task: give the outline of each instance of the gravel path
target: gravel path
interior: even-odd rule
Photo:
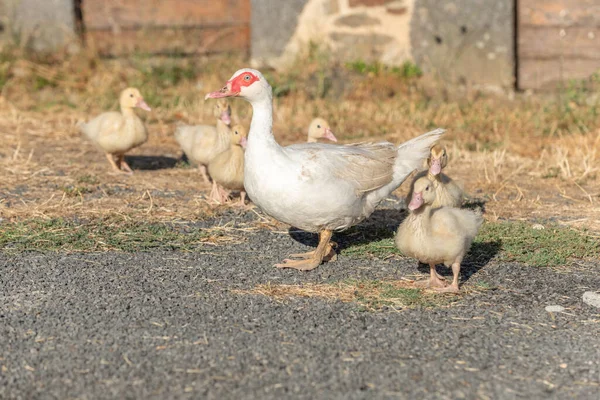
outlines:
[[[584,292],[600,288],[597,264],[582,265],[564,272],[491,262],[472,274],[464,287],[483,279],[498,289],[465,295],[450,307],[364,312],[355,304],[312,299],[277,301],[263,296],[234,294],[230,289],[250,289],[261,283],[331,282],[346,279],[396,279],[416,272],[415,262],[349,258],[342,253],[337,262],[323,265],[311,273],[274,269],[271,265],[291,251],[304,251],[306,246],[285,234],[263,230],[245,234],[245,240],[235,245],[208,247],[193,253],[170,252],[75,254],[0,254],[0,399],[95,398],[169,399],[173,398],[348,399],[438,398],[443,399],[600,398],[600,310],[581,301]],[[549,313],[544,308],[550,304],[565,307],[563,312]]]

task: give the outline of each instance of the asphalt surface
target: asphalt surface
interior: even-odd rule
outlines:
[[[600,398],[600,310],[581,301],[583,292],[600,289],[598,264],[584,263],[564,271],[529,267],[492,261],[466,268],[464,288],[481,279],[496,289],[464,295],[450,307],[363,311],[355,304],[315,299],[293,299],[278,301],[259,295],[232,294],[232,289],[250,289],[261,283],[331,282],[346,279],[396,279],[416,272],[416,264],[408,260],[350,258],[342,251],[338,260],[307,273],[276,269],[271,266],[291,252],[307,250],[302,240],[313,237],[260,230],[245,233],[239,243],[225,246],[205,246],[192,253],[164,252],[72,254],[0,254],[0,399],[186,399],[292,399],[483,399]],[[565,307],[564,312],[550,313],[544,309],[550,304]],[[227,222],[228,217],[199,224],[198,228]],[[337,238],[342,244],[349,239],[342,235]]]

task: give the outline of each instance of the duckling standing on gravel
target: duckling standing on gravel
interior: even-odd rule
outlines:
[[[134,148],[141,145],[147,141],[148,137],[147,131],[142,121],[134,112],[135,107],[148,111],[152,110],[145,102],[138,89],[134,88],[128,88],[121,92],[119,103],[121,112],[106,112],[101,114],[87,123],[80,123],[78,126],[81,132],[85,134],[98,148],[105,152],[107,158],[114,170],[131,174],[133,172],[129,166],[125,161],[125,153]],[[113,158],[116,157],[116,163]]]
[[[406,198],[407,204],[413,196],[414,186],[417,180],[425,176],[432,182],[436,190],[436,197],[432,205],[433,208],[444,206],[453,207],[461,207],[464,200],[464,192],[452,179],[441,171],[447,166],[448,160],[447,150],[443,146],[436,144],[431,149],[429,158],[427,160],[428,170],[419,172],[415,177],[411,185],[411,188]]]
[[[434,209],[433,204],[436,200],[436,185],[425,176],[416,180],[409,206],[410,214],[402,223],[398,229],[395,239],[396,245],[402,253],[430,266],[430,273],[429,286],[441,292],[459,292],[458,282],[461,263],[478,231],[483,222],[481,214],[468,210],[444,206]],[[436,273],[436,266],[439,262],[452,267],[453,280],[451,285],[446,286],[441,276]]]

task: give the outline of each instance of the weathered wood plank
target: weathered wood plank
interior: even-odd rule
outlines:
[[[589,27],[600,26],[600,0],[520,0],[516,3],[518,4],[519,26],[525,26],[529,25],[536,26],[587,26]]]
[[[240,22],[249,23],[250,17],[250,0],[84,0],[83,5],[83,17],[85,26],[88,31],[109,29],[117,32],[122,29],[150,26],[196,26],[208,23],[231,22]]]
[[[529,59],[533,58],[542,59],[558,58],[559,57],[593,59],[600,60],[600,27],[570,27],[566,28],[552,27],[523,27],[519,32],[518,42],[519,56],[522,59]]]
[[[520,61],[518,75],[520,89],[546,89],[555,88],[559,86],[561,82],[566,83],[572,79],[585,79],[599,70],[600,64],[598,60],[582,59],[558,59],[536,60],[526,59]]]
[[[190,54],[235,51],[247,51],[249,42],[250,33],[248,24],[240,26],[195,28],[135,29],[122,31],[116,34],[106,30],[98,30],[87,32],[86,39],[89,46],[95,49],[101,56],[120,56],[135,53],[162,54]]]

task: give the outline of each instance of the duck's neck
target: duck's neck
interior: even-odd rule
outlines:
[[[274,138],[273,133],[272,100],[271,96],[266,96],[262,99],[251,102],[253,109],[253,114],[248,137],[248,142],[247,147],[250,148],[257,145],[262,146],[278,146]]]
[[[317,141],[317,139],[311,136],[308,136],[307,143],[316,143]]]

